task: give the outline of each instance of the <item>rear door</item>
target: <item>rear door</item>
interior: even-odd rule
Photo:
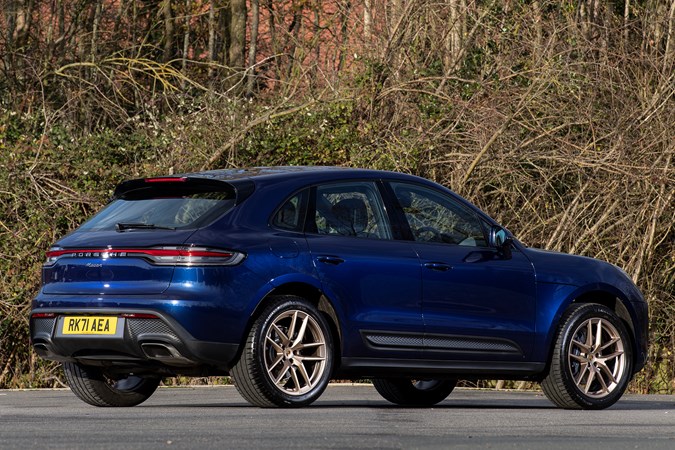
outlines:
[[[306,238],[324,291],[333,301],[342,318],[343,356],[353,357],[420,358],[422,353],[423,331],[420,291],[421,271],[418,258],[409,242],[396,240],[376,182],[368,181],[353,181],[322,185],[312,188]]]

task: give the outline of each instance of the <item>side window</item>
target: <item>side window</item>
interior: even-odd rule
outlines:
[[[316,227],[315,231],[319,234],[337,235],[379,239],[392,239],[391,230],[377,186],[371,182],[351,182],[317,186],[316,191],[315,219]]]
[[[293,231],[302,231],[304,219],[303,209],[304,199],[308,192],[304,191],[295,195],[286,201],[273,216],[272,225],[275,227]]]
[[[447,195],[435,191],[418,185],[401,183],[392,183],[392,187],[401,206],[416,241],[423,242],[435,242],[478,247],[488,246],[480,219],[472,212]]]

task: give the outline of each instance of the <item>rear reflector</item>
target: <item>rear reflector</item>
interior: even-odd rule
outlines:
[[[160,319],[156,315],[144,313],[122,313],[119,317],[130,319]]]
[[[124,258],[142,258],[155,265],[192,266],[215,265],[236,265],[244,259],[245,255],[236,251],[214,249],[202,247],[176,246],[162,246],[164,247],[140,248],[80,249],[52,249],[46,253],[47,260],[44,264],[48,266],[63,258],[92,258],[106,260]]]
[[[33,315],[32,313],[32,318],[36,319],[39,318],[52,318],[56,317],[56,313],[34,313]]]

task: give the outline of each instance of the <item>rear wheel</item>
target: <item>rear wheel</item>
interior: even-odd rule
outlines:
[[[86,366],[74,363],[63,363],[65,377],[72,392],[83,401],[91,405],[105,407],[126,407],[138,405],[148,399],[156,390],[161,380],[159,377],[141,377],[132,375],[111,377],[106,375],[103,370],[97,367]]]
[[[568,409],[602,409],[613,405],[623,394],[632,376],[632,346],[625,326],[612,310],[599,304],[579,304],[571,306],[563,317],[553,353],[549,373],[542,383],[542,388],[547,397],[557,406]]]
[[[331,376],[333,365],[333,347],[330,329],[323,315],[309,302],[302,298],[293,296],[282,296],[275,299],[263,311],[253,325],[240,358],[231,371],[236,387],[241,395],[252,404],[263,407],[296,407],[308,405],[314,401],[323,393]]]
[[[442,380],[434,379],[416,380],[405,378],[377,378],[373,380],[373,385],[381,396],[391,402],[403,406],[416,406],[425,407],[432,406],[444,400],[453,390],[456,385],[456,380],[440,379]]]

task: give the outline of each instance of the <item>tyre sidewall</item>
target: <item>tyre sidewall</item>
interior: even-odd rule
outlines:
[[[72,392],[85,402],[94,406],[129,407],[138,405],[148,399],[156,390],[160,382],[160,378],[156,377],[142,379],[132,390],[117,390],[109,384],[101,368],[84,366],[74,363],[64,363],[63,368],[66,379]]]
[[[330,328],[325,318],[312,304],[300,298],[291,297],[271,305],[265,309],[254,325],[254,341],[251,347],[253,362],[257,367],[257,373],[261,374],[261,382],[271,401],[280,406],[304,406],[313,402],[322,394],[331,378],[333,367],[333,344]],[[289,310],[299,310],[309,314],[318,324],[324,336],[326,348],[326,358],[324,371],[320,379],[312,390],[302,395],[289,395],[278,388],[272,379],[268,376],[264,361],[265,345],[265,337],[270,326],[278,316]]]
[[[615,403],[623,394],[632,376],[632,344],[624,323],[609,309],[601,305],[592,304],[580,307],[572,311],[565,322],[559,342],[561,346],[559,354],[562,371],[562,380],[568,393],[576,403],[585,409],[603,409]],[[617,330],[623,343],[626,364],[622,378],[612,392],[606,396],[601,398],[590,397],[579,389],[573,379],[568,354],[573,336],[580,324],[589,319],[598,318],[609,321]]]

